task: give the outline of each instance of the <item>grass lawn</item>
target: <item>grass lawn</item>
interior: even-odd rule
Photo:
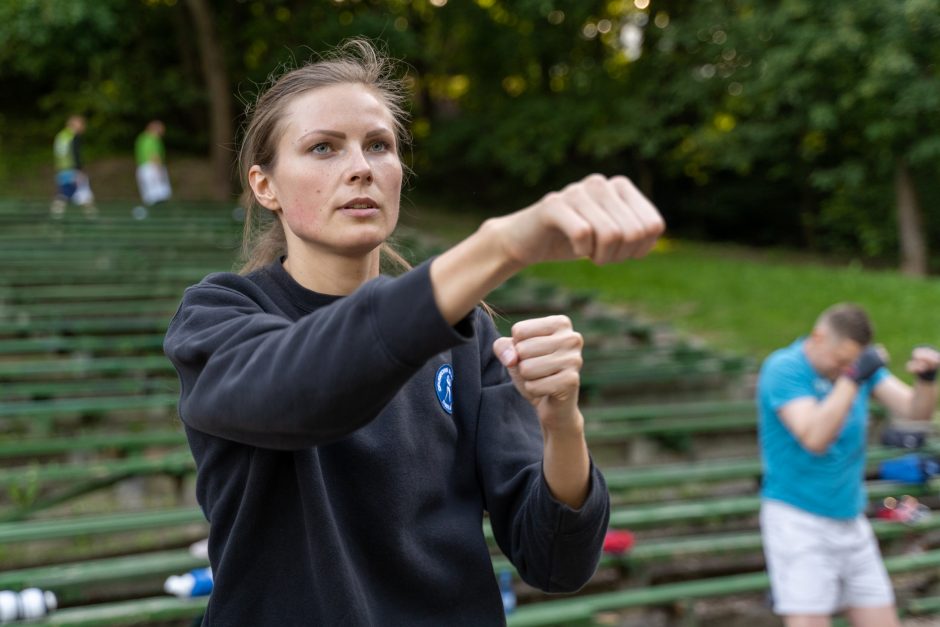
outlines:
[[[920,343],[940,344],[940,283],[935,279],[922,280],[901,276],[895,272],[864,270],[858,267],[799,260],[796,256],[732,246],[665,240],[651,255],[642,260],[600,267],[586,261],[544,264],[527,270],[530,274],[573,287],[596,290],[599,299],[621,303],[655,319],[668,320],[678,328],[707,340],[713,345],[739,351],[761,359],[776,348],[809,331],[818,313],[833,302],[852,301],[866,307],[876,325],[876,339],[886,346],[893,357],[894,371],[903,378],[903,365],[912,347]]]

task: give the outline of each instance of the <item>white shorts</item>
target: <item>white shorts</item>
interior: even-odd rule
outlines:
[[[88,177],[83,173],[79,173],[76,182],[76,190],[71,200],[76,204],[81,205],[91,205],[94,201],[94,196],[90,186]]]
[[[878,545],[870,524],[863,515],[845,521],[816,515],[778,501],[768,499],[762,502],[760,517],[764,552],[771,584],[775,613],[779,615],[830,615],[846,608],[880,607],[894,605],[894,595],[891,583],[883,563]]]
[[[164,166],[153,163],[146,163],[138,166],[136,173],[138,185],[143,203],[148,206],[162,201],[169,200],[172,193],[167,171]]]

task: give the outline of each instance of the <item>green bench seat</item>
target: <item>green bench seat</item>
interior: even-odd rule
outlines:
[[[755,458],[744,458],[635,467],[622,467],[603,470],[609,489],[613,492],[670,486],[676,486],[736,480],[758,479],[762,472],[761,460]],[[872,469],[882,461],[904,455],[906,451],[891,447],[869,447],[867,454],[867,468]],[[936,453],[940,447],[931,445],[922,449],[926,452]]]
[[[113,396],[130,394],[145,395],[156,393],[173,393],[179,391],[178,378],[170,376],[164,376],[159,378],[147,377],[96,379],[31,381],[18,383],[3,383],[4,396],[11,401],[17,400],[34,399],[41,400],[60,397],[64,398],[98,396]]]
[[[140,625],[152,622],[178,620],[195,618],[203,613],[208,603],[208,597],[200,597],[192,599],[178,599],[174,597],[165,596],[106,604],[93,605],[59,610],[52,613],[43,619],[14,624],[50,627],[100,627],[122,625]]]
[[[54,304],[38,303],[7,305],[0,308],[0,315],[9,320],[17,320],[24,318],[29,320],[73,316],[90,316],[95,315],[116,316],[139,315],[150,317],[161,315],[172,316],[179,304],[184,287],[180,286],[172,297],[136,298],[132,300],[58,302]]]
[[[765,571],[745,574],[725,576],[648,587],[585,595],[563,600],[539,602],[519,607],[508,619],[508,627],[544,627],[558,625],[586,624],[599,612],[610,611],[697,599],[765,591],[770,585]],[[911,555],[891,556],[885,559],[885,565],[891,575],[940,568],[940,549]]]
[[[119,584],[132,580],[148,579],[155,580],[160,584],[167,576],[187,572],[192,569],[208,566],[208,560],[194,556],[186,549],[176,549],[109,558],[88,560],[79,562],[29,568],[0,572],[0,589],[17,590],[34,587],[54,592],[60,605],[74,604],[88,601],[87,588],[104,584]]]
[[[0,301],[8,306],[25,304],[42,303],[52,308],[59,303],[84,302],[88,301],[169,298],[181,296],[180,286],[176,283],[158,283],[141,284],[120,284],[58,285],[9,288],[0,288]]]
[[[30,336],[56,334],[62,335],[140,333],[165,333],[170,321],[169,317],[162,316],[148,317],[107,318],[101,317],[77,318],[46,318],[35,320],[0,321],[0,342],[4,336]]]
[[[555,625],[588,625],[596,613],[674,602],[744,593],[760,592],[767,589],[769,584],[765,573],[759,572],[634,589],[580,596],[574,598],[523,605],[508,617],[508,627],[543,627]],[[129,625],[152,621],[196,618],[203,612],[208,602],[208,598],[184,599],[164,596],[122,602],[101,604],[57,610],[44,618],[27,624],[38,626],[103,627],[109,625]],[[932,551],[916,555],[889,557],[885,561],[890,574],[898,574],[925,570],[940,567],[940,551]],[[931,603],[923,603],[921,610],[932,607]]]
[[[17,401],[0,403],[0,419],[21,419],[25,418],[50,419],[58,417],[133,411],[174,409],[179,401],[179,395],[174,393],[134,396],[93,397],[85,398],[72,398],[32,401]]]
[[[133,433],[102,433],[43,438],[26,438],[18,437],[14,439],[0,440],[0,459],[8,460],[17,458],[45,456],[82,451],[93,451],[110,450],[133,451],[154,447],[181,446],[186,444],[186,438],[181,429],[166,429]]]
[[[159,474],[184,475],[195,471],[195,464],[189,449],[165,454],[158,458],[145,458],[135,457],[106,462],[94,461],[77,464],[47,464],[28,467],[0,468],[0,487],[33,483],[37,484],[91,480],[99,481],[110,479],[118,480],[125,477]]]
[[[153,529],[161,529],[171,526],[202,524],[208,526],[202,513],[197,507],[188,506],[147,511],[127,512],[80,516],[51,519],[8,522],[0,522],[0,545],[83,537]]]
[[[0,339],[0,356],[16,356],[80,352],[85,353],[93,353],[97,356],[118,353],[135,353],[143,351],[156,352],[162,351],[164,333],[153,333],[149,334],[115,335],[92,335],[70,336],[54,335],[43,337],[15,338]]]
[[[172,363],[162,354],[121,357],[101,357],[69,356],[62,358],[25,359],[4,361],[0,362],[0,380],[22,380],[28,378],[70,375],[71,376],[85,376],[93,374],[152,373],[176,373]]]

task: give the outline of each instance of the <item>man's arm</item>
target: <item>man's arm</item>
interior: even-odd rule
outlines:
[[[858,392],[859,385],[849,378],[843,376],[838,378],[829,395],[820,402],[811,397],[798,398],[782,406],[778,411],[778,415],[788,429],[804,448],[815,453],[823,453],[836,438],[841,429]]]
[[[908,385],[893,375],[884,378],[873,390],[873,397],[884,405],[892,414],[906,420],[929,420],[935,408],[938,396],[936,381],[937,370],[940,365],[940,352],[930,347],[918,347],[913,350],[911,357],[907,364],[907,370],[916,376],[914,386]]]
[[[874,346],[867,346],[852,366],[837,378],[830,393],[822,401],[811,397],[801,397],[783,405],[778,411],[778,415],[790,431],[807,450],[816,453],[823,453],[837,437],[862,385],[884,365],[884,356],[879,348]]]

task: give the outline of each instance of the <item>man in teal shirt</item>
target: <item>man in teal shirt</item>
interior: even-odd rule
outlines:
[[[884,351],[872,345],[873,329],[865,311],[854,304],[840,304],[823,311],[809,336],[771,354],[763,364],[758,381],[759,432],[764,471],[761,516],[761,528],[776,613],[784,617],[786,627],[829,627],[831,614],[845,609],[855,627],[894,627],[898,626],[893,593],[872,529],[863,513],[867,502],[863,484],[870,396],[884,405],[895,417],[929,421],[937,400],[935,380],[940,361],[940,352],[929,347],[915,347],[906,367],[917,379],[912,388],[886,370]]]
[[[165,151],[163,141],[165,126],[160,120],[151,120],[145,129],[137,138],[135,144],[135,154],[137,165],[136,175],[141,198],[144,205],[149,206],[168,200],[172,193],[165,161]]]

